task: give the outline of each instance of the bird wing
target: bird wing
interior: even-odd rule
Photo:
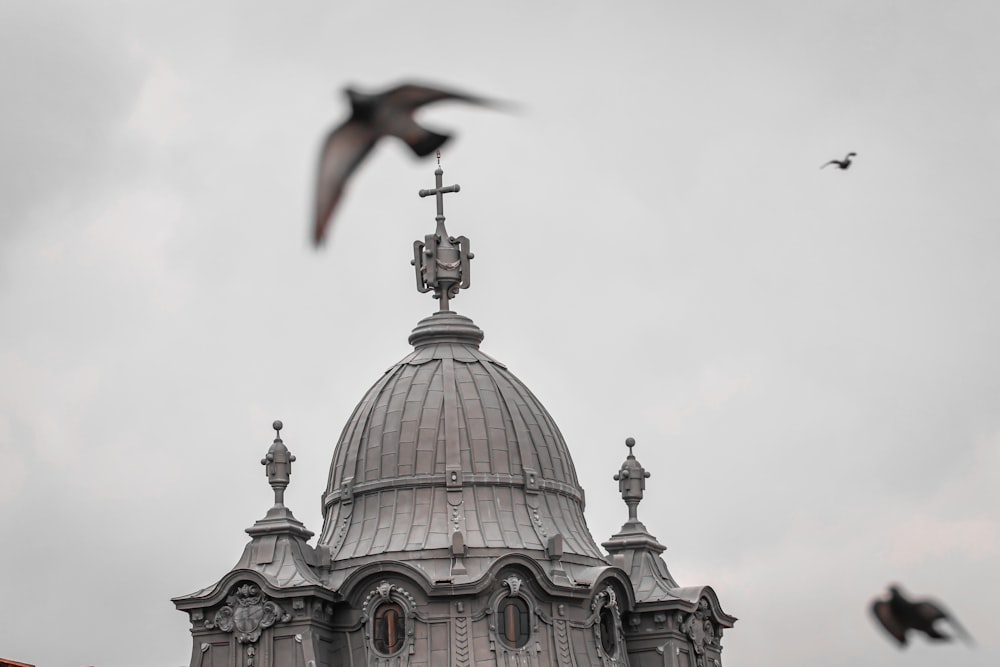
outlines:
[[[949,615],[948,620],[955,630],[957,635],[961,637],[968,645],[975,645],[975,640],[962,624],[960,624],[954,616]]]
[[[973,644],[974,640],[965,628],[957,620],[954,616],[946,611],[938,605],[929,601],[922,601],[914,605],[915,611],[922,619],[929,623],[933,622],[940,619],[946,619],[956,631],[959,636],[969,644]]]
[[[820,169],[824,168],[829,165],[832,164],[840,165],[840,161],[836,160],[831,160],[826,163],[822,165],[821,165]]]
[[[379,137],[377,133],[364,123],[348,121],[329,133],[321,151],[316,196],[316,216],[313,229],[313,241],[316,246],[321,244],[334,211],[350,176],[373,148]]]
[[[493,104],[490,100],[461,92],[424,85],[416,84],[401,84],[387,91],[383,95],[386,103],[410,110],[414,110],[421,106],[434,102],[451,99],[487,106]]]
[[[916,614],[922,619],[927,622],[932,622],[936,620],[948,618],[947,614],[939,607],[934,603],[926,601],[914,603],[913,607]]]
[[[897,640],[903,646],[906,642],[906,628],[892,612],[889,602],[882,600],[872,603],[871,610],[876,619],[880,622],[887,632]]]

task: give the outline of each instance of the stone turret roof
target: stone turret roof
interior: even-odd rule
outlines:
[[[277,420],[272,424],[277,436],[261,462],[275,495],[275,502],[266,515],[245,531],[253,538],[247,544],[240,559],[228,574],[215,584],[190,594],[172,599],[180,606],[189,606],[217,594],[232,581],[234,573],[254,572],[274,589],[290,589],[308,586],[323,586],[314,568],[320,564],[319,555],[307,542],[314,534],[303,525],[283,503],[284,491],[290,481],[291,465],[295,459],[280,437],[282,422]]]
[[[637,461],[632,450],[635,445],[634,438],[626,438],[626,445],[630,452],[614,479],[619,482],[619,489],[629,511],[629,517],[618,533],[601,544],[609,553],[613,562],[627,573],[633,588],[638,609],[659,608],[680,609],[691,612],[704,602],[711,610],[716,623],[725,628],[732,627],[737,619],[723,611],[714,590],[709,586],[697,586],[679,587],[661,556],[667,548],[650,534],[644,524],[638,519],[637,508],[643,498],[646,480],[652,475]]]

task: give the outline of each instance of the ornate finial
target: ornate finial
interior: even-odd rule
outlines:
[[[461,191],[459,185],[443,186],[443,171],[440,166],[440,151],[438,151],[438,166],[435,172],[435,189],[420,189],[418,193],[421,198],[433,195],[436,197],[436,230],[434,234],[426,235],[423,241],[414,241],[414,258],[410,263],[415,267],[417,288],[422,293],[433,290],[435,298],[439,299],[440,311],[449,311],[449,300],[457,296],[460,289],[470,287],[470,273],[469,262],[474,256],[469,250],[469,240],[465,237],[450,237],[445,227],[445,218],[443,210],[443,194]]]
[[[436,152],[437,165],[439,169],[440,167],[441,157],[441,153],[439,149]]]
[[[265,457],[261,460],[261,464],[266,466],[266,473],[275,495],[275,507],[283,507],[283,494],[290,481],[291,465],[296,459],[285,446],[280,436],[280,431],[283,427],[283,423],[279,420],[275,420],[272,425],[276,433],[275,438]]]
[[[614,479],[619,482],[619,487],[622,497],[629,509],[629,522],[638,522],[637,515],[637,506],[642,499],[645,486],[645,479],[650,478],[650,473],[645,470],[634,457],[632,449],[635,445],[635,439],[630,437],[624,442],[629,449],[629,454],[618,473],[614,475]]]

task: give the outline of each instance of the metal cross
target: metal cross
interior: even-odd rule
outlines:
[[[439,167],[435,170],[436,186],[434,189],[421,189],[418,194],[422,198],[436,194],[437,214],[436,218],[439,223],[444,221],[443,206],[443,194],[453,192],[457,193],[461,190],[458,184],[443,187],[443,170]]]

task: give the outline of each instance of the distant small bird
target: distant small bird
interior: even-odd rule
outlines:
[[[838,166],[841,170],[845,170],[849,168],[852,163],[852,158],[858,154],[854,152],[849,152],[843,160],[831,160],[824,164],[820,167],[821,169],[832,164]]]
[[[450,135],[433,132],[418,125],[413,117],[416,110],[429,103],[446,100],[455,100],[486,106],[496,105],[495,102],[463,93],[423,85],[402,84],[373,95],[361,93],[351,88],[344,89],[351,103],[351,117],[328,134],[321,151],[316,196],[316,215],[313,232],[314,245],[320,245],[348,179],[380,139],[387,135],[395,136],[406,142],[417,156],[424,157],[434,152],[449,139]]]
[[[960,624],[937,604],[928,600],[909,601],[896,586],[889,586],[889,599],[876,599],[871,606],[872,613],[890,635],[898,641],[901,646],[905,646],[907,641],[906,633],[910,629],[925,633],[930,639],[941,641],[949,641],[953,638],[933,627],[938,620],[947,620],[964,640],[971,644],[973,639]]]

